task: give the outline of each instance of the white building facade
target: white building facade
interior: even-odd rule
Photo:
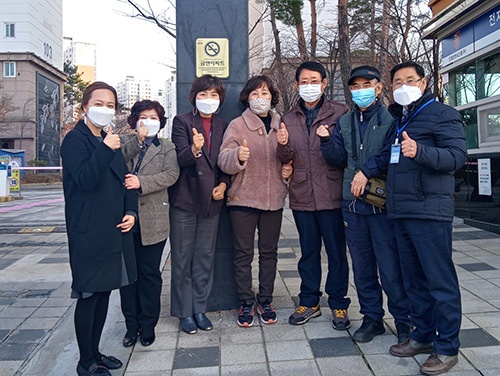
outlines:
[[[0,65],[2,69],[0,94],[11,98],[12,106],[0,113],[0,145],[2,149],[21,149],[25,151],[25,161],[38,160],[46,162],[50,166],[58,166],[60,162],[59,152],[62,117],[62,107],[63,89],[66,77],[63,71],[62,0],[15,1],[9,0],[0,0]]]
[[[134,76],[126,76],[125,81],[119,82],[116,86],[118,97],[119,103],[129,109],[132,107],[135,102],[140,100],[152,98],[151,86],[149,80],[135,80]]]

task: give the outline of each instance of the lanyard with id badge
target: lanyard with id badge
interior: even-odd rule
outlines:
[[[391,147],[391,151],[390,164],[394,164],[399,163],[399,161],[401,150],[401,146],[399,143],[399,137],[406,127],[415,116],[423,109],[435,100],[433,97],[432,99],[423,104],[401,127],[398,120],[397,127],[397,133],[396,137],[395,142]]]

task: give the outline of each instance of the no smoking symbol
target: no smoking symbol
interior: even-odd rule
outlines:
[[[220,52],[220,48],[218,44],[216,42],[212,41],[210,42],[208,42],[205,46],[205,53],[209,56],[215,56]]]

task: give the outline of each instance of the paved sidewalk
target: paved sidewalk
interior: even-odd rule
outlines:
[[[361,319],[351,272],[349,294],[353,302],[349,309],[352,325],[348,332],[337,332],[331,326],[331,314],[326,304],[326,300],[322,300],[323,315],[302,326],[290,326],[287,321],[297,302],[300,280],[297,270],[299,254],[298,237],[290,210],[285,210],[279,253],[278,271],[273,304],[277,311],[279,320],[277,324],[265,327],[257,319],[253,328],[239,328],[236,324],[237,311],[210,312],[208,316],[214,323],[214,330],[191,335],[178,332],[178,320],[169,316],[170,262],[165,260],[163,276],[162,314],[157,329],[157,341],[147,349],[138,344],[132,349],[124,349],[120,344],[125,330],[119,307],[119,294],[113,291],[101,349],[105,354],[118,356],[125,364],[122,370],[111,371],[113,375],[287,375],[419,375],[419,366],[428,356],[422,355],[411,358],[395,358],[388,353],[388,348],[396,342],[394,323],[390,315],[385,316],[386,333],[367,344],[356,344],[350,336],[359,327]],[[0,375],[74,375],[78,354],[73,327],[74,300],[69,299],[70,278],[61,188],[49,190],[24,192],[25,199],[0,203]],[[454,256],[462,292],[463,316],[459,362],[448,375],[500,375],[500,236],[465,225],[458,218],[454,224],[453,240]],[[258,270],[254,268],[255,279]]]

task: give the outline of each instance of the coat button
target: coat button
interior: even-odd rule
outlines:
[[[139,206],[144,206],[146,204],[143,202],[139,204],[141,205]]]
[[[200,177],[203,173],[202,171],[198,171],[197,173]]]

